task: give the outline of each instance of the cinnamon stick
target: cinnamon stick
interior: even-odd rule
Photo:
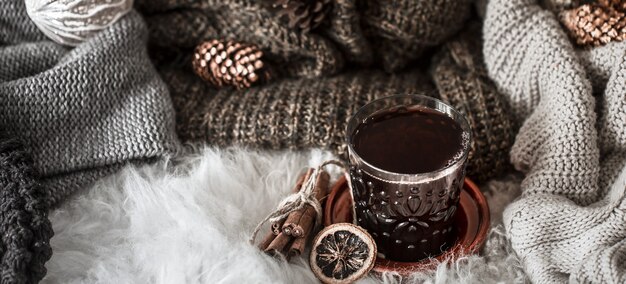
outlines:
[[[281,227],[281,231],[286,234],[291,235],[293,228],[300,218],[302,213],[302,212],[298,210],[293,212],[289,214],[284,223]],[[300,175],[294,188],[294,193],[300,191],[304,183],[310,178],[313,173],[314,169],[309,168],[304,174]]]
[[[304,212],[302,212],[301,217],[296,225],[292,228],[291,235],[294,237],[300,238],[305,236],[307,228],[315,221],[317,215],[314,208],[311,206],[306,206],[304,210]]]
[[[312,222],[308,224],[308,227],[305,227],[304,234],[303,236],[295,239],[291,245],[287,253],[288,260],[289,259],[301,255],[304,251],[306,247],[307,242],[310,237],[310,234],[313,229],[313,224]]]
[[[302,216],[303,212],[302,210],[297,210],[295,211],[290,213],[283,225],[282,228],[282,232],[288,235],[293,235],[294,230],[296,230],[298,225],[298,223]]]
[[[264,251],[269,254],[272,255],[282,254],[285,249],[285,248],[292,238],[284,233],[280,233],[268,246]]]
[[[311,234],[314,228],[314,223],[318,214],[317,213],[312,205],[307,205],[298,211],[302,212],[298,221],[291,230],[291,235],[295,238],[289,246],[287,250],[287,258],[289,259],[301,255],[304,251]],[[330,177],[325,171],[322,171],[315,182],[315,188],[314,190],[315,198],[320,201],[327,196],[328,188]]]
[[[308,168],[307,171],[299,176],[294,187],[293,192],[295,193],[299,192],[301,188],[305,181],[309,179],[312,174],[314,170],[313,168]]]
[[[305,248],[308,240],[313,229],[317,214],[313,206],[307,204],[302,208],[290,213],[286,219],[282,221],[271,224],[271,230],[259,245],[260,249],[271,255],[286,254],[287,258],[293,257],[301,255]],[[317,200],[321,202],[325,198],[328,193],[328,188],[330,177],[326,171],[321,171],[315,182],[313,194]],[[304,174],[300,175],[294,188],[294,192],[298,192],[306,181],[310,179],[314,169],[308,169]]]
[[[330,176],[326,171],[322,171],[318,176],[318,179],[316,180],[314,192],[315,192],[315,198],[320,202],[328,195],[328,191]]]
[[[307,240],[307,238],[296,238],[287,253],[287,255],[288,259],[292,259],[291,258],[300,256],[303,252],[306,246]]]
[[[308,169],[306,172],[300,175],[299,176],[293,189],[294,194],[295,193],[299,191],[306,180],[309,178],[313,171],[313,169]],[[287,220],[280,220],[282,221],[272,223],[271,226],[271,230],[273,231],[274,235],[277,235],[284,231],[285,221]]]
[[[277,222],[271,224],[271,230],[274,235],[277,235],[281,233],[282,232],[282,228],[284,223],[284,220]]]
[[[258,244],[259,249],[263,250],[263,251],[268,248],[268,247],[271,243],[276,237],[273,232],[270,231],[264,238],[259,245]]]
[[[288,228],[287,232],[291,235],[295,237],[303,237],[305,234],[305,230],[310,224],[316,220],[316,211],[312,206],[307,204],[302,209],[295,211],[291,213],[288,219],[283,227],[283,232],[285,232],[285,228]],[[328,173],[323,170],[318,176],[315,183],[314,194],[316,199],[321,202],[323,198],[325,198],[328,193],[328,188],[330,177]],[[292,223],[292,219],[295,219],[297,216],[298,218],[296,223]]]

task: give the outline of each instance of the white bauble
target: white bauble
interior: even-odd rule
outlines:
[[[75,46],[79,44],[96,33],[108,27],[132,9],[133,0],[25,0],[26,8],[28,15],[40,30],[47,36],[54,41],[61,44],[71,46]]]

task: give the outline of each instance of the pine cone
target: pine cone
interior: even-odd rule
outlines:
[[[287,20],[288,22],[288,26],[293,29],[299,29],[306,33],[318,27],[323,21],[331,8],[332,0],[273,0],[273,8],[278,8],[278,16]]]
[[[198,76],[218,87],[222,87],[226,85],[231,85],[239,89],[247,88],[259,81],[266,81],[270,79],[270,75],[262,60],[263,52],[254,45],[250,44],[237,43],[232,41],[221,41],[216,39],[199,44],[196,48],[192,64],[195,72]]]
[[[614,41],[623,41],[626,37],[626,15],[612,7],[603,6],[598,4],[586,4],[574,9],[564,11],[561,15],[561,21],[575,40],[578,45],[590,45],[599,46]],[[612,1],[608,0],[608,2],[618,2]]]

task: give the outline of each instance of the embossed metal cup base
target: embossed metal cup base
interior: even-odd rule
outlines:
[[[352,146],[351,136],[348,139],[350,166],[350,185],[353,197],[357,224],[365,228],[376,240],[378,251],[390,260],[412,262],[438,255],[448,249],[456,241],[457,231],[452,224],[459,202],[459,193],[463,184],[469,141],[469,126],[464,117],[449,106],[437,100],[421,96],[394,96],[372,102],[361,109],[350,121],[348,127],[348,135],[352,134],[359,124],[372,115],[392,108],[418,106],[432,109],[449,116],[458,123],[467,140],[462,146],[463,153],[447,166],[432,172],[417,174],[402,174],[385,171],[370,164],[361,158]],[[390,145],[381,145],[381,147],[390,147]]]
[[[456,230],[453,225],[453,220],[457,209],[463,178],[463,171],[460,167],[457,172],[429,182],[420,184],[392,183],[375,178],[370,174],[353,166],[350,170],[350,177],[355,204],[355,210],[358,224],[366,229],[374,238],[378,246],[378,252],[387,258],[399,261],[417,261],[424,258],[436,256],[449,248],[456,238]]]

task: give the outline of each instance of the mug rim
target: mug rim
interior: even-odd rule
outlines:
[[[349,119],[345,130],[347,146],[349,151],[348,155],[354,155],[362,163],[369,168],[388,177],[383,181],[392,183],[419,182],[438,179],[449,174],[456,169],[459,165],[465,164],[467,158],[471,147],[472,138],[471,128],[465,115],[464,115],[448,104],[436,98],[418,94],[409,94],[407,95],[399,94],[389,96],[376,99],[369,102],[358,109]],[[462,150],[462,155],[455,157],[453,161],[444,167],[430,172],[412,174],[408,174],[392,172],[373,165],[361,157],[352,145],[352,139],[353,133],[349,133],[350,126],[355,121],[357,116],[365,111],[371,105],[381,101],[397,99],[403,98],[413,98],[426,101],[430,101],[442,105],[455,116],[461,119],[459,122],[463,134],[467,134],[468,139]],[[421,106],[436,111],[456,120],[456,118],[435,108],[416,103],[406,106]],[[383,179],[374,173],[370,173],[371,176],[378,179]],[[409,179],[411,180],[404,180],[403,177]]]

